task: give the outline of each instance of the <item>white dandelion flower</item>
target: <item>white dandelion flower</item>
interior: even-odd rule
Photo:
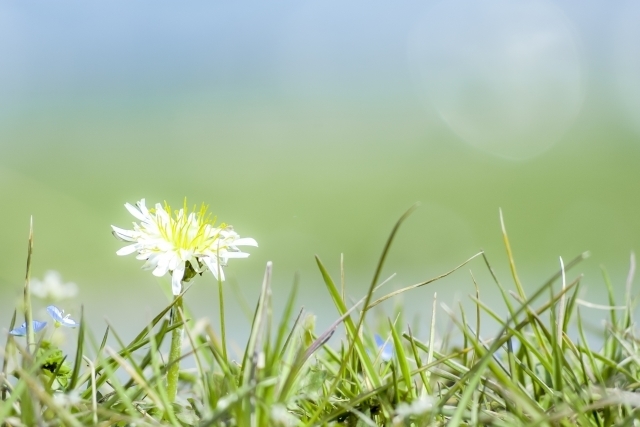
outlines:
[[[172,293],[177,296],[182,290],[181,282],[190,280],[195,274],[200,274],[209,268],[216,279],[225,280],[222,268],[227,265],[228,260],[234,258],[245,258],[250,255],[239,250],[237,246],[258,246],[254,238],[240,238],[233,228],[224,224],[215,227],[215,220],[207,212],[207,207],[203,204],[199,211],[188,212],[186,201],[182,209],[173,212],[166,203],[164,207],[158,203],[151,209],[147,209],[144,198],[134,206],[128,203],[124,206],[140,223],[133,222],[133,231],[112,226],[114,236],[120,239],[132,243],[117,251],[117,255],[126,255],[138,252],[137,259],[145,260],[144,269],[153,270],[153,275],[160,277],[170,272],[172,279]]]

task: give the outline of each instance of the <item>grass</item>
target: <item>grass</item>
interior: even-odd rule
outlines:
[[[521,286],[505,226],[501,228],[516,292],[499,283],[485,254],[480,252],[446,274],[378,297],[382,268],[397,231],[411,210],[398,221],[386,243],[366,295],[352,304],[318,257],[317,266],[340,317],[327,330],[315,333],[313,317],[295,309],[296,282],[277,325],[272,312],[271,263],[267,266],[243,358],[236,362],[227,356],[223,331],[216,331],[208,322],[191,320],[181,304],[187,289],[143,328],[131,342],[125,344],[109,326],[98,340],[80,323],[75,354],[65,354],[30,329],[26,342],[9,334],[2,352],[0,423],[7,426],[160,425],[185,426],[417,426],[446,425],[454,427],[472,425],[517,426],[635,426],[640,418],[640,344],[632,321],[636,299],[631,297],[634,262],[629,275],[625,303],[617,307],[608,277],[609,302],[601,307],[610,313],[607,324],[601,329],[598,349],[590,346],[579,307],[589,304],[579,299],[580,277],[568,280],[567,275],[587,254],[582,254],[566,264],[560,259],[560,268],[532,294],[527,295]],[[472,298],[477,308],[472,315],[443,306],[436,315],[436,300],[426,342],[416,338],[400,317],[388,320],[385,330],[372,330],[366,315],[381,302],[446,277],[471,261],[490,271],[509,315],[505,318],[479,299],[479,290]],[[179,372],[177,400],[167,386],[167,374],[181,365],[166,363],[162,349],[174,331],[184,328],[182,359],[191,358],[196,368]],[[454,322],[451,334],[461,338],[461,345],[448,337],[436,341],[435,330],[438,322]],[[487,335],[481,334],[481,313],[494,318],[501,330]],[[28,288],[31,253],[29,249],[24,311],[27,319],[32,319]],[[338,344],[327,344],[338,328],[344,328],[344,339]],[[379,347],[373,337],[379,332],[386,343]],[[15,328],[17,313],[8,328]],[[116,341],[117,350],[106,343]]]

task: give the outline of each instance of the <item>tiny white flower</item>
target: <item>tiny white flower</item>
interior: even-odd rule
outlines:
[[[25,321],[20,327],[13,329],[9,332],[11,335],[18,336],[26,336],[27,334],[27,325]],[[36,333],[42,330],[46,326],[47,322],[42,322],[35,320],[33,322],[32,320],[33,328],[34,332]]]
[[[396,414],[398,417],[405,418],[411,416],[417,416],[422,415],[430,411],[433,407],[434,399],[428,396],[423,395],[410,403],[403,402],[397,405],[396,410]]]
[[[158,277],[170,273],[172,277],[172,293],[177,296],[182,290],[182,280],[189,281],[195,275],[210,269],[216,279],[225,280],[222,268],[232,258],[246,258],[250,254],[239,251],[238,246],[259,246],[253,238],[242,238],[229,226],[222,224],[215,226],[215,220],[207,212],[207,207],[203,204],[199,211],[188,212],[186,201],[182,209],[173,212],[167,204],[163,208],[158,202],[153,209],[147,209],[144,198],[134,206],[128,203],[124,206],[140,223],[133,222],[133,231],[112,226],[114,237],[132,243],[115,252],[119,255],[126,255],[137,252],[137,259],[146,261],[142,268],[153,270],[153,274]],[[186,270],[191,270],[189,274],[185,275]]]
[[[31,280],[30,286],[30,290],[33,295],[40,298],[56,301],[75,297],[78,292],[78,288],[76,284],[71,282],[67,283],[63,283],[62,276],[57,271],[51,270],[46,272],[42,281],[35,278]]]
[[[299,419],[295,416],[287,409],[285,405],[281,404],[276,404],[271,407],[270,416],[271,420],[275,425],[284,427],[295,426],[300,424]]]
[[[82,400],[79,391],[75,390],[72,390],[66,393],[58,391],[53,394],[53,399],[57,406],[66,407],[78,405]]]
[[[47,307],[47,311],[54,321],[55,327],[63,326],[73,328],[79,326],[79,323],[70,318],[70,315],[68,314],[65,316],[63,311],[57,308],[56,306],[51,305]]]

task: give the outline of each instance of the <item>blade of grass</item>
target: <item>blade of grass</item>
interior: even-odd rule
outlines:
[[[110,328],[107,324],[107,327],[104,334],[99,348],[98,351],[101,351],[106,345],[109,333]]]
[[[387,300],[405,292],[430,284],[437,281],[450,275],[459,269],[464,266],[477,257],[483,254],[483,252],[479,252],[471,257],[461,264],[449,271],[440,275],[425,281],[400,289],[392,292],[379,298],[367,306],[367,310],[368,310]]]
[[[354,323],[351,317],[348,314],[344,321],[350,343],[349,349],[354,347],[363,365],[367,377],[376,388],[380,385],[380,380],[365,350],[362,342],[359,336],[359,330]],[[339,291],[320,259],[316,255],[316,261],[334,303],[338,309],[340,315],[344,315],[350,312],[341,298]],[[346,359],[349,359],[349,350],[348,350]],[[367,294],[365,301],[369,295]]]
[[[519,278],[517,272],[513,255],[509,239],[507,234],[504,220],[502,211],[503,210],[499,209],[499,214],[502,234],[503,236],[503,242],[505,246],[507,253],[509,264],[514,282],[519,295],[523,300],[526,299],[525,293]]]
[[[13,336],[10,334],[8,334],[3,354],[2,373],[2,377],[3,379],[7,378],[7,372],[9,360],[8,359],[12,351]],[[17,315],[17,311],[15,309],[13,313],[9,328],[10,331],[14,329]],[[2,401],[6,401],[6,394],[7,390],[4,384],[0,384]]]
[[[34,398],[40,401],[55,413],[56,416],[64,423],[63,425],[74,427],[82,427],[82,424],[78,421],[66,410],[55,403],[52,396],[47,393],[40,385],[37,379],[31,376],[28,371],[18,368],[21,378],[27,385],[28,390],[33,394]],[[32,425],[44,425],[43,420],[39,419]],[[34,417],[34,422],[35,420],[37,417]]]
[[[410,369],[408,365],[406,356],[403,345],[392,321],[389,318],[388,321],[391,332],[398,364],[400,368],[402,374],[407,388],[408,389],[411,400],[416,400],[417,396],[411,380]]]
[[[564,387],[562,374],[564,357],[562,351],[561,336],[558,335],[558,328],[559,320],[556,316],[556,309],[554,305],[549,311],[550,319],[550,327],[551,333],[550,340],[552,353],[552,357],[551,357],[553,369],[552,373],[554,389],[558,392],[559,396],[562,392]],[[549,288],[551,296],[551,300],[553,300],[553,289]]]
[[[559,349],[561,352],[563,348],[562,341],[565,321],[566,299],[566,295],[564,292],[558,304],[559,306],[558,310],[557,325],[557,330],[556,335],[558,338]],[[562,281],[561,281],[563,291],[566,287],[566,277],[563,259],[559,257],[562,274]]]
[[[98,409],[97,404],[97,397],[96,376],[95,367],[93,362],[87,357],[83,355],[83,358],[88,365],[90,369],[91,377],[91,396],[93,417],[92,420],[94,425],[97,425],[98,421],[98,417],[97,412]]]
[[[0,406],[0,420],[4,420],[9,414],[12,409],[14,404],[25,395],[29,393],[29,388],[26,381],[18,381],[13,389],[13,392],[4,400]],[[20,376],[33,376],[41,368],[35,364],[31,364],[27,370],[17,366],[16,369]],[[16,343],[16,349],[26,357],[28,354],[26,349],[19,347]],[[4,383],[3,385],[2,384],[4,390]]]
[[[270,302],[271,292],[272,262],[268,261],[266,267],[261,291],[256,308],[249,338],[243,358],[240,376],[239,386],[258,384],[259,370],[263,367],[265,356],[262,345],[268,330],[268,324],[267,319]],[[258,388],[254,388],[252,392],[246,395],[244,399],[240,402],[241,412],[243,419],[240,423],[248,425],[252,423],[252,418],[259,419],[261,418],[260,408],[255,404],[256,400],[255,392]]]
[[[33,319],[31,301],[30,281],[33,247],[33,216],[31,216],[28,243],[27,261],[24,287],[23,292],[24,315],[26,326],[26,332],[27,351],[33,355],[37,349],[36,346],[35,333],[33,327]],[[29,425],[35,425],[38,411],[36,402],[32,395],[32,390],[29,388],[25,390],[21,400],[21,418],[24,424]],[[22,361],[24,370],[29,371],[31,361],[31,357],[23,357]]]
[[[150,333],[147,339],[147,343],[155,343],[155,348],[160,348],[169,330],[169,320],[165,320],[161,325],[159,331],[155,334]],[[153,348],[154,347],[150,346],[146,354],[142,357],[140,361],[137,365],[142,372],[152,361],[153,353]],[[128,382],[124,386],[125,390],[131,387],[136,383],[131,377]],[[130,357],[130,353],[122,353],[121,355],[126,358]]]
[[[135,368],[116,352],[107,346],[106,351],[118,364],[121,367],[126,371],[128,375],[135,379],[137,385],[143,389],[146,394],[153,402],[157,408],[168,415],[168,419],[172,425],[180,427],[180,424],[176,418],[172,407],[168,400],[164,401],[153,389],[141,375],[137,372]]]
[[[155,379],[158,379],[156,388],[152,386],[149,381],[145,380],[142,372],[138,375],[131,375],[131,379],[143,390],[148,394],[150,390],[157,391],[157,397],[153,396],[149,396],[157,406],[155,399],[159,399],[162,403],[162,407],[164,407],[163,419],[169,421],[175,425],[177,421],[172,405],[172,400],[171,391],[168,386],[166,388],[160,379],[164,376],[161,368],[162,364],[158,356],[159,349],[158,346],[159,344],[156,340],[152,330],[149,330],[148,336],[151,337],[149,341],[150,345],[149,357],[152,370]],[[180,311],[177,315],[179,319],[184,319],[184,313]],[[176,306],[176,310],[180,310],[180,306]],[[167,371],[171,371],[171,367],[168,367]],[[135,370],[135,366],[132,366],[132,370]],[[141,381],[145,382],[142,385]],[[179,362],[173,362],[179,364]]]
[[[484,364],[483,370],[478,370],[475,376],[471,376],[462,397],[458,403],[458,408],[466,408],[474,392],[482,378],[481,372],[486,368],[490,370],[498,382],[509,390],[513,397],[518,399],[518,406],[522,409],[526,410],[529,415],[540,414],[541,410],[535,401],[510,380],[507,370],[496,361],[495,353],[499,346],[494,345],[487,350],[477,341],[473,340],[474,332],[460,322],[451,310],[443,306],[443,309],[448,312],[452,319],[463,333],[468,336],[474,350],[481,358],[479,362]],[[506,343],[509,339],[508,335],[502,343]],[[465,376],[472,372],[475,367],[469,370]],[[462,382],[464,377],[459,381]],[[504,331],[508,334],[508,330]]]
[[[474,390],[480,382],[481,378],[477,373],[483,371],[489,365],[496,350],[503,345],[510,336],[505,334],[509,330],[508,326],[515,318],[508,318],[493,344],[488,351],[480,358],[475,366],[469,370],[469,372],[462,377],[459,382],[460,386],[466,383],[466,387],[459,402],[459,410],[456,411],[450,421],[450,426],[455,427],[459,426],[462,421],[462,413],[470,401]],[[553,281],[549,281],[535,292],[532,296],[525,300],[523,304],[514,313],[516,316],[530,309],[530,304],[542,295],[552,285]],[[450,399],[458,388],[454,386],[441,399],[445,402]],[[527,407],[531,415],[535,414],[539,411],[532,407]],[[529,324],[532,320],[531,318],[526,320],[524,324]],[[571,288],[567,287],[565,291]]]
[[[388,381],[379,388],[366,391],[357,396],[351,400],[350,404],[355,407],[361,403],[383,394],[383,392],[396,385],[394,382]],[[421,372],[425,372],[434,368],[436,365],[459,358],[464,353],[473,350],[469,348],[447,355],[443,355],[440,359],[435,361],[431,364],[424,365],[412,371],[411,376],[419,375]],[[345,413],[345,410],[339,409],[324,417],[317,425],[324,425],[335,418]],[[428,351],[427,346],[414,339],[415,345],[424,351]],[[403,334],[404,339],[411,339],[407,334]],[[400,378],[397,382],[404,382],[404,378]],[[308,423],[308,425],[316,425],[314,424]]]
[[[335,332],[338,326],[344,321],[349,318],[350,314],[362,303],[362,300],[352,307],[343,315],[332,324],[329,328],[313,341],[309,347],[299,352],[281,388],[281,402],[285,401],[292,386],[300,370],[306,361],[323,345],[328,341]]]
[[[287,351],[292,340],[293,335],[295,331],[298,326],[303,313],[304,313],[304,308],[305,307],[301,308],[289,332],[280,352],[279,359],[283,359],[286,352]]]
[[[152,320],[129,344],[118,353],[122,356],[128,353],[132,353],[143,346],[148,344],[148,340],[147,336],[149,328],[153,328],[172,308],[175,305],[176,301],[174,300],[157,315]],[[109,358],[106,358],[96,366],[96,372],[100,373],[102,369],[103,363],[114,363],[113,359]],[[77,383],[79,385],[83,384],[89,380],[89,373],[85,373],[80,378]],[[169,332],[183,324],[179,324],[170,326],[165,331]],[[106,338],[109,331],[108,328],[103,339],[103,344],[106,344]],[[188,288],[183,291],[182,295],[190,288]],[[98,380],[101,385],[101,376]]]
[[[107,357],[99,360],[96,366],[96,372],[100,373],[104,370],[112,373],[114,367],[117,366],[117,362],[112,357]],[[123,349],[117,353],[122,357],[126,357],[134,352],[138,349],[143,347],[149,343],[149,338],[147,337],[138,342]],[[180,326],[180,324],[168,326],[168,321],[164,321],[166,322],[159,333],[163,336],[175,328]],[[106,375],[100,375],[97,380],[97,384],[99,388],[108,378],[111,378],[111,374]],[[78,385],[84,384],[90,378],[90,373],[84,373],[78,382]],[[88,388],[81,394],[84,399],[88,398],[89,394],[89,390]]]
[[[625,288],[625,297],[627,308],[624,315],[625,321],[624,319],[623,329],[628,329],[632,322],[633,314],[631,306],[633,300],[631,292],[632,287],[636,269],[636,260],[635,253],[632,251],[630,255],[630,265],[629,270],[626,281]]]
[[[199,375],[202,381],[206,381],[206,371],[202,360],[201,359],[201,352],[197,351],[199,347],[196,343],[196,339],[193,334],[190,328],[185,328],[185,332],[193,353]],[[208,395],[208,389],[200,382],[197,383],[201,386],[201,392],[204,400],[208,401],[210,397]],[[181,314],[184,316],[184,313]]]
[[[429,365],[433,363],[434,350],[435,344],[435,336],[437,304],[437,293],[434,293],[433,301],[432,306],[432,315],[430,325],[429,346],[427,354],[427,364]],[[427,380],[430,380],[431,374],[428,370],[426,373]]]
[[[253,320],[250,334],[243,358],[242,366],[240,376],[240,386],[252,383],[255,378],[255,371],[257,366],[258,356],[257,350],[265,333],[266,321],[265,321],[267,305],[269,299],[272,270],[272,263],[268,262],[266,267],[262,285],[262,288],[256,308]]]
[[[366,353],[362,342],[359,335],[374,292],[386,258],[399,227],[418,206],[416,203],[404,213],[394,226],[388,238],[379,260],[371,283],[369,289],[364,298],[364,308],[358,322],[357,327],[353,327],[353,322],[350,317],[345,318],[345,323],[350,340],[346,358],[349,359],[354,349],[355,349],[362,364],[365,372],[373,387],[379,387],[380,383],[380,379],[373,367],[370,359]],[[318,256],[316,256],[316,261],[333,300],[340,313],[346,312],[346,307],[340,293],[334,283]],[[309,423],[313,423],[319,417],[322,407],[325,402],[322,403],[311,417]],[[334,381],[331,386],[328,394],[332,394],[338,384],[341,374]],[[346,367],[346,363],[342,363],[340,371],[342,373]]]
[[[81,305],[80,323],[76,348],[76,353],[74,363],[74,365],[67,390],[71,390],[75,389],[80,371],[80,368],[82,363],[84,351],[84,334],[85,330],[84,307]]]
[[[290,333],[286,338],[288,322],[289,322],[292,314],[294,305],[297,295],[299,284],[299,276],[296,272],[294,279],[294,282],[285,306],[279,326],[273,353],[271,358],[266,365],[270,366],[274,366],[276,360],[282,357],[283,352],[290,337]],[[302,310],[294,323],[295,326],[302,313]],[[282,344],[284,339],[285,345]]]
[[[31,352],[33,352],[35,345],[35,334],[33,328],[33,321],[30,291],[30,282],[31,268],[33,249],[33,216],[31,216],[30,223],[30,228],[28,242],[27,263],[26,267],[25,282],[23,293],[24,301],[24,313],[27,330],[27,349]]]
[[[410,326],[408,326],[409,341],[412,351],[415,363],[418,367],[422,366],[422,361],[417,347],[414,341],[414,338]],[[433,395],[433,391],[430,384],[428,379],[424,371],[420,371],[419,373],[421,380],[423,384],[424,392],[428,396]]]

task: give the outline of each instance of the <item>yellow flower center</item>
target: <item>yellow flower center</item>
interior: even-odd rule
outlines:
[[[162,213],[158,212],[154,209],[149,209],[155,216],[159,231],[162,237],[180,251],[188,251],[197,253],[211,246],[219,236],[220,230],[225,228],[227,224],[221,223],[216,229],[215,224],[217,217],[211,215],[208,211],[208,205],[202,204],[198,210],[195,205],[190,213],[185,199],[184,204],[182,209],[173,211],[166,201]]]

